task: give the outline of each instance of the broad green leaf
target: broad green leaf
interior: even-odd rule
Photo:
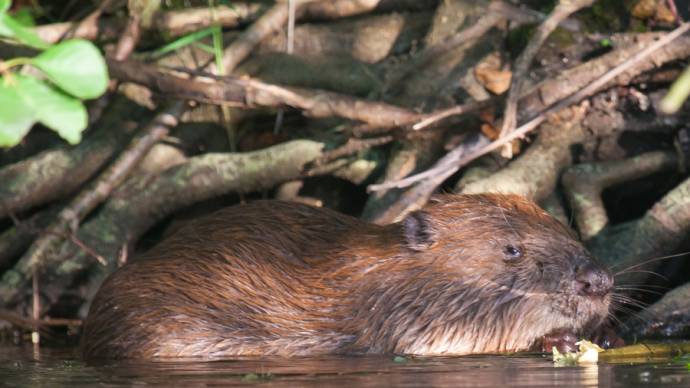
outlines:
[[[101,54],[94,44],[88,41],[80,39],[72,39],[58,44],[49,48],[35,58],[31,64],[43,71],[51,81],[69,94],[82,99],[96,98],[106,91],[108,80],[108,74],[105,62]]]
[[[12,14],[13,19],[23,26],[29,28],[35,27],[35,19],[33,14],[31,8],[27,7],[23,7],[18,10]]]
[[[0,12],[0,36],[5,36],[9,38],[13,38],[14,36],[14,31],[12,31],[12,29],[5,25],[5,19],[11,19],[7,14]]]
[[[10,8],[11,4],[11,0],[0,0],[0,13],[5,13]]]
[[[87,111],[81,101],[64,93],[40,80],[33,77],[17,75],[18,90],[20,95],[23,99],[34,110],[36,117],[43,125],[56,131],[60,136],[71,144],[79,143],[83,130],[87,127],[88,119]]]
[[[5,25],[5,19],[12,19],[4,13],[0,13],[0,36],[5,37],[14,37],[14,33],[12,29]]]
[[[25,45],[42,50],[51,46],[48,43],[39,38],[31,29],[23,26],[9,15],[5,13],[0,13],[0,36],[3,36],[14,39]]]
[[[19,95],[17,85],[6,84],[6,79],[0,76],[0,147],[11,147],[19,143],[37,120],[35,113],[31,106]]]

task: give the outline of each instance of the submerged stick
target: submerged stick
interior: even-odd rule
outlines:
[[[638,344],[611,349],[599,353],[599,360],[614,361],[627,358],[652,357],[663,357],[678,356],[690,353],[690,342],[679,342],[681,343],[647,344]]]

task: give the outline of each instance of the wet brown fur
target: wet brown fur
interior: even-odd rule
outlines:
[[[484,194],[440,197],[402,223],[381,227],[330,210],[277,201],[262,201],[231,207],[192,222],[143,256],[123,266],[106,280],[92,304],[84,329],[83,348],[86,357],[223,357],[241,355],[276,355],[287,356],[344,353],[459,354],[524,350],[540,337],[556,329],[566,328],[578,331],[597,324],[606,317],[610,297],[593,298],[580,296],[572,289],[576,269],[593,261],[568,229],[531,202],[513,195]],[[516,246],[524,253],[521,259],[507,260],[505,246]]]

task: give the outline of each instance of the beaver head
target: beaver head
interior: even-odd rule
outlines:
[[[524,350],[544,335],[557,330],[581,332],[598,325],[607,318],[613,283],[612,275],[592,257],[569,229],[530,201],[515,195],[483,194],[479,195],[442,196],[423,209],[411,214],[398,225],[403,238],[402,254],[362,269],[368,275],[355,294],[357,311],[349,329],[356,333],[356,346],[370,352],[388,351],[418,354],[459,354]]]

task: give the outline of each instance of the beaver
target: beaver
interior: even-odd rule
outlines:
[[[330,210],[294,203],[268,200],[233,206],[193,221],[137,259],[128,262],[106,279],[93,301],[84,326],[82,347],[85,357],[158,358],[171,357],[288,356],[376,353],[427,355],[456,355],[527,350],[546,333],[563,330],[581,333],[600,325],[608,316],[613,278],[586,250],[571,230],[531,202],[513,194],[442,195],[396,224],[381,226]]]

